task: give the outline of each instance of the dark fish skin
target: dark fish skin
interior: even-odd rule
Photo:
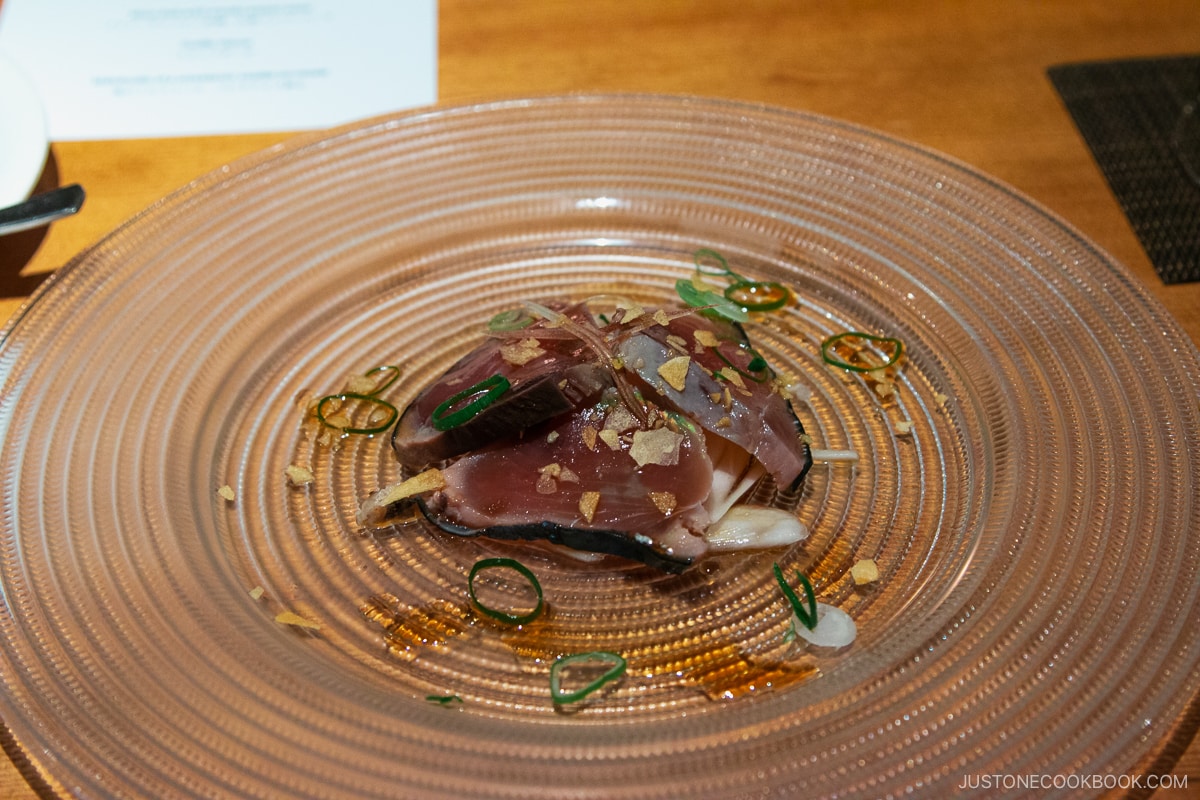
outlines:
[[[570,527],[547,521],[517,525],[499,525],[482,528],[470,528],[453,523],[431,509],[422,497],[415,502],[426,519],[444,532],[463,537],[485,537],[503,540],[545,541],[579,551],[619,556],[670,574],[680,574],[695,562],[692,558],[664,552],[648,539],[644,541],[631,536],[627,531]]]

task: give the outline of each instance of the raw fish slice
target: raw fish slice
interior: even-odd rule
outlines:
[[[706,317],[696,310],[656,311],[623,305],[602,315],[586,303],[549,307],[528,303],[524,313],[537,318],[523,329],[496,332],[406,408],[393,433],[392,445],[402,465],[413,471],[457,457],[437,471],[439,486],[395,503],[391,486],[378,492],[359,511],[373,525],[414,504],[437,526],[456,535],[547,541],[577,550],[620,555],[672,573],[681,571],[709,551],[794,542],[807,535],[796,519],[773,509],[750,509],[721,520],[764,469],[783,487],[796,485],[812,463],[800,424],[769,367],[750,346],[741,327]],[[470,405],[490,383],[502,390],[474,414],[438,430],[433,418]],[[766,539],[756,534],[764,525],[771,530]],[[711,543],[704,538],[711,526],[716,538]],[[710,450],[721,460],[715,471]]]
[[[410,468],[416,468],[450,458],[485,445],[497,439],[511,437],[528,427],[576,408],[593,405],[612,381],[608,372],[593,362],[595,357],[575,340],[546,338],[517,340],[489,338],[481,346],[454,365],[442,378],[422,392],[405,410],[393,431],[392,444],[399,461]],[[444,431],[437,430],[432,421],[435,410],[447,399],[498,374],[508,379],[512,386],[498,400],[468,422]],[[525,363],[512,363],[529,357]]]
[[[620,531],[664,554],[691,561],[707,549],[700,535],[710,522],[705,506],[713,480],[713,466],[707,455],[703,434],[687,426],[661,426],[649,431],[634,429],[631,416],[612,405],[567,415],[532,432],[518,442],[503,442],[466,455],[442,470],[446,485],[428,504],[450,523],[474,530],[499,526],[536,526],[544,522],[569,528]]]
[[[804,432],[789,402],[778,390],[773,372],[752,348],[740,327],[694,314],[673,319],[668,324],[651,326],[618,344],[618,353],[648,399],[684,415],[712,433],[735,444],[752,454],[783,488],[795,486],[813,463],[808,445],[801,438]],[[685,357],[688,361],[683,379],[670,373],[669,362],[680,364]]]

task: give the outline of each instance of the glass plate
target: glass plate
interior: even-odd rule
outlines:
[[[1134,279],[1070,227],[1005,186],[934,153],[828,119],[762,107],[685,98],[572,96],[408,113],[297,140],[200,179],[122,227],[55,275],[6,331],[0,353],[2,644],[0,714],[49,791],[77,796],[561,797],[944,796],[975,775],[1131,775],[1167,765],[1198,687],[1200,554],[1198,359],[1195,347]],[[304,398],[339,390],[346,376],[394,362],[405,374],[385,395],[399,407],[481,338],[480,323],[515,302],[617,291],[646,303],[669,300],[698,248],[718,249],[741,273],[790,285],[798,302],[750,326],[760,351],[798,384],[800,414],[817,447],[854,449],[858,462],[817,464],[793,501],[812,538],[785,549],[712,559],[677,577],[613,559],[586,565],[541,547],[454,538],[414,523],[371,535],[354,524],[358,501],[400,475],[383,435],[320,443],[303,428]],[[544,586],[547,614],[518,630],[472,612],[465,579],[478,558],[517,556]],[[811,575],[819,597],[857,620],[858,641],[833,653],[789,642],[789,611],[771,573],[773,563]],[[845,329],[899,337],[907,352],[890,395],[871,378],[823,364],[819,342]],[[629,672],[584,703],[556,709],[549,695],[548,666],[557,656],[591,649],[624,653]],[[856,587],[848,570],[864,557],[878,563],[879,581]],[[289,464],[312,468],[314,483],[294,487],[284,476]],[[276,621],[286,611],[320,628]]]

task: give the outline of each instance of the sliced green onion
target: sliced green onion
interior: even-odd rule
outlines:
[[[399,412],[392,404],[373,395],[357,393],[341,393],[334,395],[327,395],[319,400],[316,407],[316,414],[320,422],[325,425],[347,434],[375,434],[388,430],[399,416]],[[326,415],[326,407],[328,403],[335,401],[343,404],[350,400],[358,401],[388,410],[388,417],[384,422],[367,427],[340,427],[331,423]]]
[[[552,664],[550,674],[550,687],[552,699],[555,705],[574,703],[586,697],[601,687],[624,674],[627,664],[626,659],[615,653],[604,651],[593,651],[560,658]],[[580,689],[568,692],[562,689],[562,674],[565,669],[574,665],[595,662],[611,665],[604,673]]]
[[[487,324],[488,330],[496,332],[522,329],[531,325],[535,321],[533,316],[524,309],[510,309],[499,313],[492,317]]]
[[[433,702],[446,707],[452,703],[457,703],[461,704],[464,702],[460,696],[456,695],[428,695],[425,699],[429,702]]]
[[[731,270],[726,259],[717,251],[705,247],[696,251],[693,255],[693,260],[697,272],[703,275],[729,277],[741,280],[741,276]],[[720,269],[716,270],[702,262],[702,259],[712,259],[719,263]]]
[[[442,431],[453,429],[467,422],[493,403],[512,386],[507,378],[498,373],[450,397],[437,406],[432,415],[432,422],[435,429]],[[476,398],[462,407],[452,411],[455,405],[470,397]]]
[[[471,569],[468,580],[468,595],[477,608],[486,615],[503,622],[520,625],[531,622],[542,613],[544,606],[543,591],[535,575],[526,567],[515,559],[499,557],[479,560]],[[478,599],[475,588],[475,579],[479,573],[490,569],[510,569],[518,573],[528,581],[536,594],[537,602],[532,611],[524,614],[512,614],[488,607]]]
[[[770,376],[767,363],[752,347],[745,346],[753,355],[745,370],[737,366],[716,347],[710,348],[723,362],[743,377],[758,383],[765,382]]]
[[[705,291],[692,282],[677,282],[676,291],[688,306],[711,307],[714,313],[735,321],[744,322],[749,319],[748,312],[771,311],[784,307],[791,298],[790,290],[780,283],[750,280],[731,269],[726,260],[720,253],[710,249],[700,249],[693,254],[697,278],[708,277],[726,278],[730,283],[719,296],[716,291]],[[740,313],[732,313],[729,305],[736,306]],[[715,265],[707,261],[716,261]]]
[[[369,377],[379,372],[387,371],[391,373],[383,382],[377,385],[371,392],[367,393],[372,396],[377,395],[394,384],[399,377],[401,373],[400,367],[393,365],[384,365],[373,368],[364,373],[364,377]]]
[[[715,292],[698,289],[690,279],[679,279],[676,283],[676,292],[686,305],[710,311],[717,315],[736,322],[745,322],[749,320],[749,314],[738,305],[728,300]]]
[[[797,571],[796,575],[803,588],[805,595],[805,603],[801,602],[795,591],[788,585],[778,564],[773,565],[774,573],[781,590],[789,602],[796,616],[805,627],[810,630],[814,629],[817,624],[817,606],[812,585],[808,578],[802,573]]]
[[[869,372],[887,367],[897,363],[903,353],[903,344],[900,340],[895,338],[878,336],[859,331],[850,331],[834,335],[824,340],[821,345],[821,354],[825,362],[835,366],[858,372]],[[879,344],[890,345],[892,353],[884,363],[865,365],[848,363],[833,354],[833,347],[852,339],[861,339]]]
[[[681,414],[674,412],[667,412],[668,419],[678,427],[692,434],[698,434],[700,430],[689,418]]]
[[[749,281],[742,280],[734,283],[725,289],[724,297],[748,311],[768,311],[780,309],[787,303],[790,297],[790,291],[780,283]]]

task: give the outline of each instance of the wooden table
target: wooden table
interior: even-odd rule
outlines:
[[[506,0],[442,0],[439,17],[439,84],[442,103],[572,91],[639,91],[696,94],[765,102],[849,120],[943,151],[1018,188],[1067,220],[1126,265],[1175,316],[1195,342],[1200,342],[1200,284],[1162,285],[1046,76],[1047,66],[1073,61],[1200,52],[1200,10],[1194,0],[1034,0],[1006,3],[755,0]],[[239,157],[288,138],[283,134],[136,141],[55,143],[42,187],[78,181],[88,189],[88,201],[80,216],[56,224],[45,234],[33,232],[0,239],[0,320],[9,317],[40,279],[119,223],[191,179]],[[1189,748],[1171,774],[1188,777],[1188,788],[1158,791],[1155,800],[1200,798],[1200,744]],[[37,796],[8,760],[0,759],[0,797],[20,800]]]

